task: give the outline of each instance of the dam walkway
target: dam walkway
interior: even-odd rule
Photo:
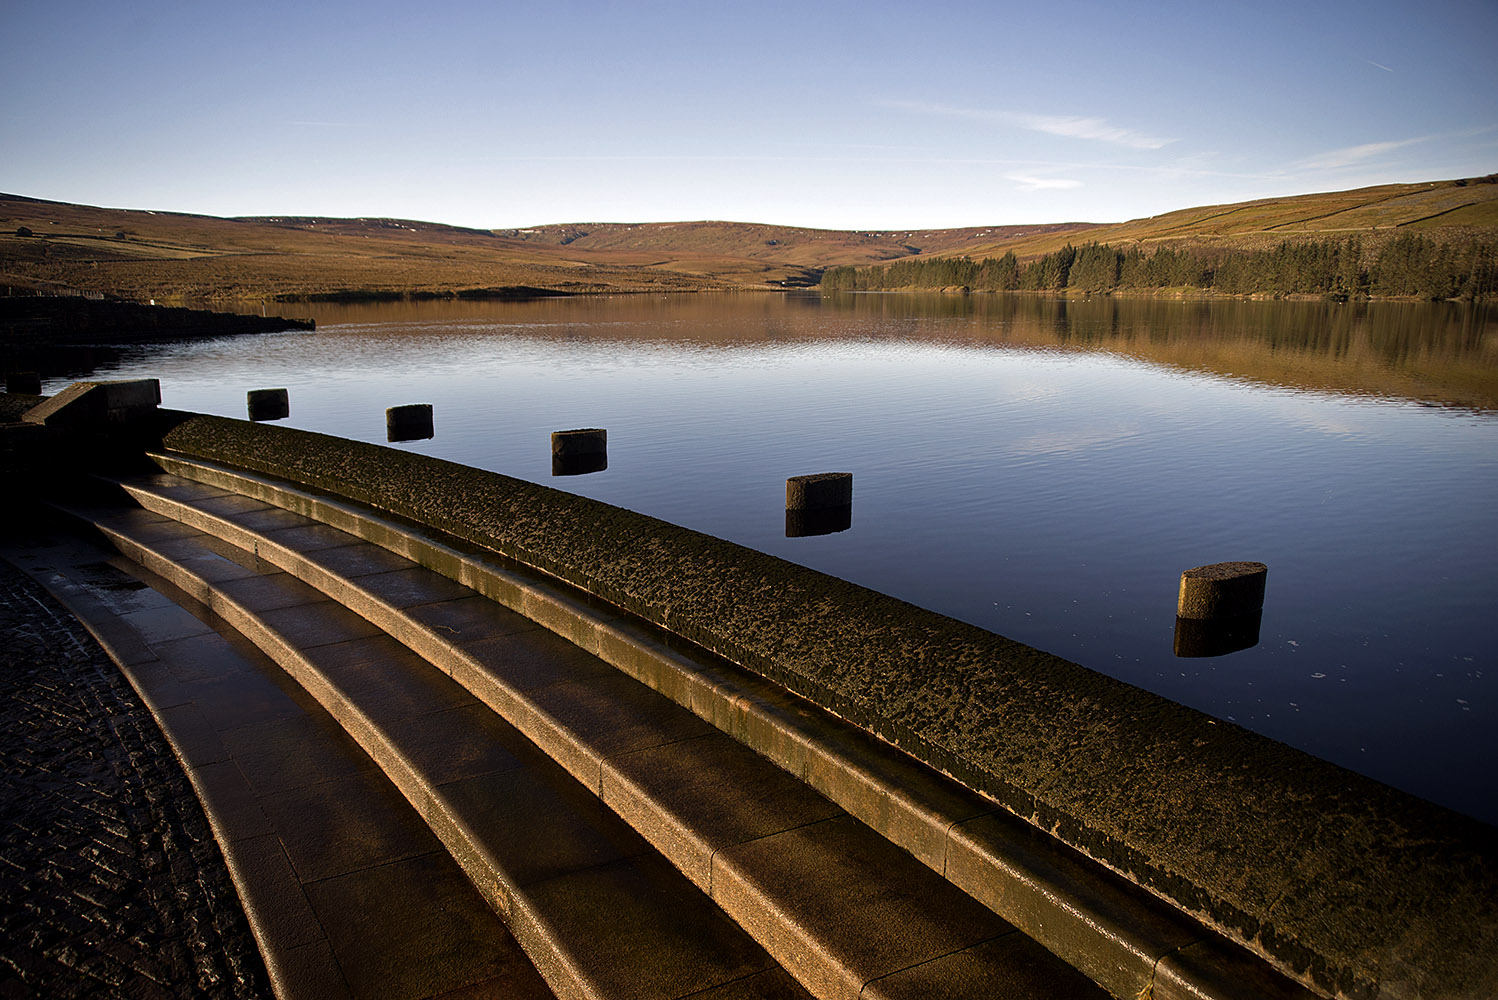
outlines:
[[[151,707],[204,804],[279,996],[288,997],[981,997],[1105,998],[1099,968],[1133,946],[1140,926],[1097,932],[1064,962],[1001,916],[817,788],[835,787],[889,817],[892,796],[938,816],[990,816],[992,806],[820,710],[726,664],[673,647],[669,637],[580,594],[356,505],[204,461],[158,453],[159,472],[103,479],[59,508],[83,536],[47,535],[6,552],[86,622]],[[1130,895],[1043,838],[1014,829],[1035,867],[1049,866],[1056,925],[1088,898],[1134,911],[1151,932],[1172,924],[1164,907]],[[776,760],[731,734],[754,729]],[[445,576],[420,563],[466,567]]]

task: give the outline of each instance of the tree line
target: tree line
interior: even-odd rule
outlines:
[[[1095,242],[1071,246],[1022,263],[1011,250],[998,258],[906,258],[887,265],[832,267],[823,273],[820,288],[832,291],[863,291],[911,288],[964,288],[983,291],[1049,291],[1076,290],[1088,293],[1185,287],[1234,294],[1316,294],[1331,297],[1397,296],[1427,299],[1488,299],[1498,296],[1498,242],[1480,239],[1459,245],[1437,243],[1417,234],[1402,234],[1376,249],[1365,249],[1361,239],[1285,242],[1266,250],[1163,247],[1147,252],[1136,246],[1121,248]]]

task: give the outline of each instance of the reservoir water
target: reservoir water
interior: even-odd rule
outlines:
[[[1479,309],[1443,305],[1093,300],[1070,303],[1029,297],[740,295],[280,307],[317,317],[319,330],[132,349],[96,377],[160,377],[165,406],[244,418],[247,389],[288,387],[292,426],[384,443],[386,406],[433,403],[435,438],[398,446],[578,492],[763,550],[1021,640],[1484,820],[1498,816],[1498,493],[1498,317]],[[1216,658],[1180,658],[1174,652],[1176,588],[1182,569],[1225,560],[1260,560],[1270,567],[1258,645]],[[855,474],[851,528],[818,537],[785,537],[785,478],[831,470]],[[583,426],[608,428],[608,469],[591,475],[552,478],[549,433]]]

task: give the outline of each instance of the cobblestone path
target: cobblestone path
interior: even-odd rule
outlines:
[[[196,797],[148,709],[88,632],[36,584],[0,560],[0,997],[246,998],[271,996],[266,972],[222,858]]]

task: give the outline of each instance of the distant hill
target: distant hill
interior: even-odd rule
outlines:
[[[212,301],[524,293],[538,288],[560,293],[589,293],[803,287],[813,285],[829,266],[865,266],[915,257],[996,257],[1012,250],[1022,261],[1053,252],[1068,243],[1258,249],[1296,240],[1360,234],[1375,240],[1414,230],[1440,242],[1462,243],[1498,236],[1498,185],[1488,178],[1378,187],[1189,209],[1118,224],[1070,223],[897,231],[836,231],[747,223],[718,222],[555,224],[495,231],[389,218],[338,219],[302,217],[222,218],[175,213],[98,208],[0,194],[0,286],[56,284],[139,299]]]
[[[1266,249],[1286,240],[1384,234],[1391,235],[1397,231],[1417,231],[1438,242],[1464,243],[1475,235],[1487,238],[1498,232],[1498,174],[1480,178],[1382,186],[1186,209],[1122,223],[1089,227],[1084,239],[1119,246],[1135,244],[1145,247],[1218,245],[1241,249]],[[1013,240],[977,240],[947,252],[977,258],[1000,255],[1012,250],[1022,259],[1054,251],[1067,242],[1079,242],[1068,234],[1038,234]]]
[[[787,276],[773,280],[782,285],[814,284],[821,270],[831,265],[877,263],[914,255],[959,251],[976,243],[1081,232],[1095,227],[1088,223],[1072,223],[1038,226],[997,226],[933,230],[889,231],[840,231],[714,221],[625,224],[614,223],[545,225],[526,229],[496,230],[497,235],[536,245],[566,247],[571,253],[615,262],[752,279],[757,272],[743,262],[756,261],[767,269],[785,269]]]
[[[173,213],[98,208],[0,194],[0,286],[52,283],[144,300],[223,301],[420,294],[435,295],[523,287],[578,293],[645,290],[688,291],[727,284],[704,276],[579,261],[554,249],[505,239],[484,231],[387,219],[233,219]]]

